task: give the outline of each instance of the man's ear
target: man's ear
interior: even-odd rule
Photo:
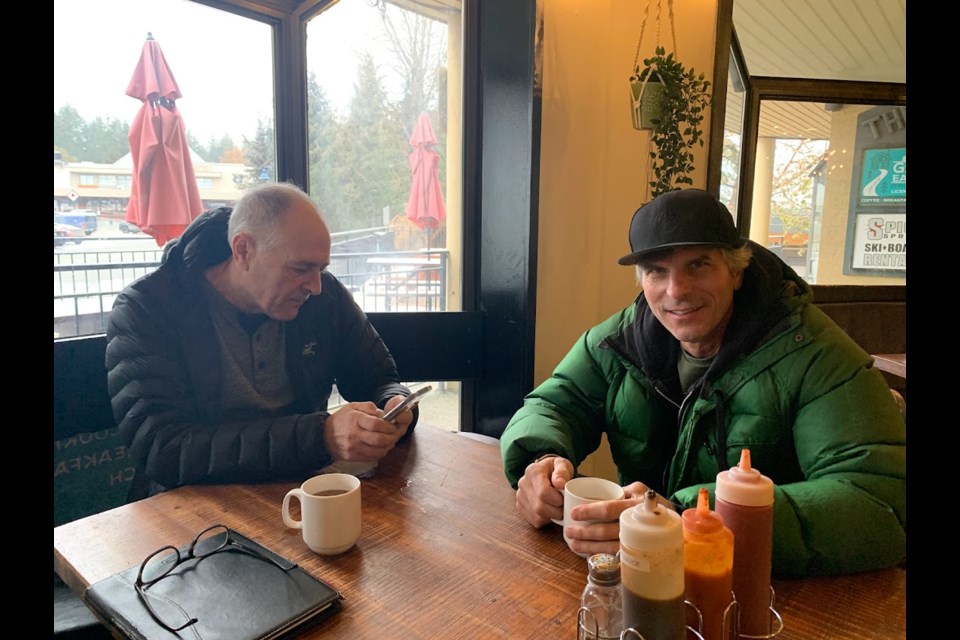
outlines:
[[[232,257],[236,264],[244,271],[249,270],[250,266],[250,261],[255,254],[256,250],[253,238],[247,234],[243,233],[238,233],[231,242]]]

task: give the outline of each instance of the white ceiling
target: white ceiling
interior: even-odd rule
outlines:
[[[733,20],[750,76],[759,76],[906,83],[906,0],[734,0]]]
[[[902,83],[906,84],[906,0],[734,0],[733,22],[750,76]],[[759,137],[829,138],[830,116],[823,104],[787,101],[763,101],[759,125]],[[732,92],[728,97],[727,128],[739,129],[742,104]]]

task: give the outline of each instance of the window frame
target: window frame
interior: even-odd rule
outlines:
[[[396,313],[388,317],[395,336],[409,336],[409,342],[392,346],[414,358],[421,352],[426,363],[438,355],[412,349],[429,322],[445,336],[457,336],[459,331],[480,329],[482,336],[469,340],[470,350],[449,350],[449,360],[442,365],[409,361],[414,372],[441,370],[451,379],[461,379],[461,430],[499,437],[516,408],[520,406],[533,381],[539,149],[539,101],[534,99],[534,37],[538,0],[465,0],[463,7],[463,152],[463,310],[424,320],[424,314]],[[273,42],[277,180],[309,185],[307,134],[306,21],[336,0],[289,1],[289,12],[279,0],[191,0],[195,2],[262,22],[273,28]],[[57,397],[57,369],[72,362],[89,372],[103,366],[96,345],[103,342],[103,333],[87,337],[55,341],[55,398]],[[494,135],[502,126],[511,132],[510,136]],[[78,350],[85,356],[75,362],[74,352]]]

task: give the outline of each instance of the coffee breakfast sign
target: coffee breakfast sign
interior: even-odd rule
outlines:
[[[855,163],[852,178],[844,274],[852,274],[903,277],[906,271],[906,106],[882,106],[867,110],[858,116]]]
[[[863,171],[861,173],[860,204],[866,206],[890,204],[906,204],[906,148],[896,148],[894,149],[867,149],[864,153]]]

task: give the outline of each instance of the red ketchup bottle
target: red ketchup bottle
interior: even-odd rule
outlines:
[[[772,480],[751,467],[750,451],[743,448],[739,464],[717,475],[715,493],[716,511],[734,536],[733,592],[739,604],[739,633],[743,636],[765,637],[771,634],[773,625],[771,610],[771,586],[774,486]]]
[[[698,608],[702,617],[702,635],[705,640],[724,640],[724,633],[723,616],[732,599],[734,552],[734,535],[724,524],[722,518],[709,508],[709,491],[702,487],[699,492],[697,507],[685,510],[682,515],[684,543],[684,572],[686,600]]]

